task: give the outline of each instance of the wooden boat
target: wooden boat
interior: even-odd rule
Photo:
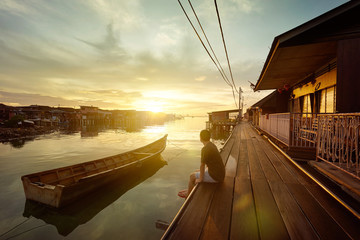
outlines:
[[[144,162],[159,156],[166,146],[167,134],[165,136],[154,142],[145,146],[128,152],[100,159],[64,167],[26,175],[21,177],[26,198],[35,201],[58,208],[66,205],[76,200],[114,180],[129,171],[141,166]]]
[[[95,217],[99,213],[121,197],[124,194],[128,191],[152,176],[160,169],[167,164],[161,155],[144,162],[143,163],[141,168],[136,168],[132,171],[130,170],[120,176],[115,180],[88,194],[84,197],[77,200],[72,203],[57,209],[50,206],[46,206],[30,200],[26,200],[24,208],[23,216],[28,218],[32,217],[43,220],[45,223],[53,225],[61,236],[67,236],[79,226],[86,223]]]

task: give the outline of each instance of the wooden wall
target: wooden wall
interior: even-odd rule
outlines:
[[[336,108],[339,113],[343,113],[360,112],[360,38],[355,39],[343,40],[338,42],[337,59],[337,64],[338,68],[337,75],[337,87]]]
[[[229,113],[227,112],[213,112],[212,115],[212,121],[214,122],[221,121],[229,119]]]
[[[262,110],[262,114],[266,114],[281,113],[289,112],[289,105],[290,91],[285,91],[281,93],[277,93],[274,95],[269,99],[267,99],[267,101],[263,103],[259,106]]]

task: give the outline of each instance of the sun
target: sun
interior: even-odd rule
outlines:
[[[150,111],[155,113],[162,112],[164,111],[163,107],[163,103],[156,101],[149,101],[151,102],[146,102],[144,107],[146,111]]]
[[[146,111],[150,111],[156,113],[164,111],[163,110],[163,108],[159,106],[150,106],[146,108]]]

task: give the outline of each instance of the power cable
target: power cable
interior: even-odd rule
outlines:
[[[190,6],[194,14],[205,38],[212,52],[217,63],[226,79],[227,84],[232,88],[232,92],[236,108],[237,106],[238,108],[236,101],[235,93],[234,92],[234,87],[237,92],[238,92],[235,85],[234,81],[232,79],[232,84],[229,80],[217,57],[210,43],[199,19],[196,13],[190,0],[188,0]],[[231,68],[230,71],[231,75],[232,74],[231,72]]]
[[[237,104],[234,91],[234,86],[235,88],[235,90],[238,92],[236,88],[234,82],[232,78],[232,83],[227,79],[226,75],[223,74],[226,74],[222,72],[207,48],[204,43],[193,24],[185,10],[180,0],[178,0],[178,2],[184,13],[189,22],[197,36],[205,50],[213,62],[220,73],[223,79],[232,89],[233,97],[235,104],[236,107],[238,107]],[[196,13],[191,4],[190,0],[188,0],[190,5],[191,6],[196,17],[198,19]],[[232,75],[230,65],[229,65],[230,73],[232,77]],[[224,38],[222,34],[223,41],[224,43]],[[200,26],[202,30],[204,29],[202,27],[202,26]],[[204,32],[203,30],[204,36],[205,35],[207,35]],[[199,20],[198,20],[199,24],[200,25],[201,25]],[[228,65],[229,64],[229,60],[226,61],[228,61]],[[216,57],[215,53],[214,56]],[[227,50],[226,53],[227,55]]]
[[[223,74],[225,76],[228,83],[229,84],[231,84],[220,63],[210,43],[199,19],[196,13],[190,0],[188,0],[190,6],[196,18],[199,25],[206,40],[213,54],[215,59]]]
[[[183,6],[180,1],[181,0],[178,0],[178,2],[182,9],[185,15],[192,27],[196,34],[202,45],[213,62],[217,68],[225,82],[230,86],[231,86],[231,83],[226,81],[226,79],[222,72],[220,70],[215,61],[206,47],[204,43],[198,33],[196,29],[190,19]]]
[[[232,82],[232,83],[234,87],[237,92],[238,93],[239,93],[237,89],[234,81],[232,72],[229,59],[227,50],[225,41],[222,27],[219,13],[218,9],[217,2],[218,1],[214,0],[216,10],[219,24],[220,29],[223,43],[225,51],[228,64],[230,74]]]

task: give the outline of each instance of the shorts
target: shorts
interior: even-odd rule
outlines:
[[[210,175],[209,176],[208,169],[205,169],[204,175],[203,182],[213,183],[217,183],[219,181],[214,180]],[[200,176],[200,172],[196,172],[195,175],[196,179],[199,179]]]

